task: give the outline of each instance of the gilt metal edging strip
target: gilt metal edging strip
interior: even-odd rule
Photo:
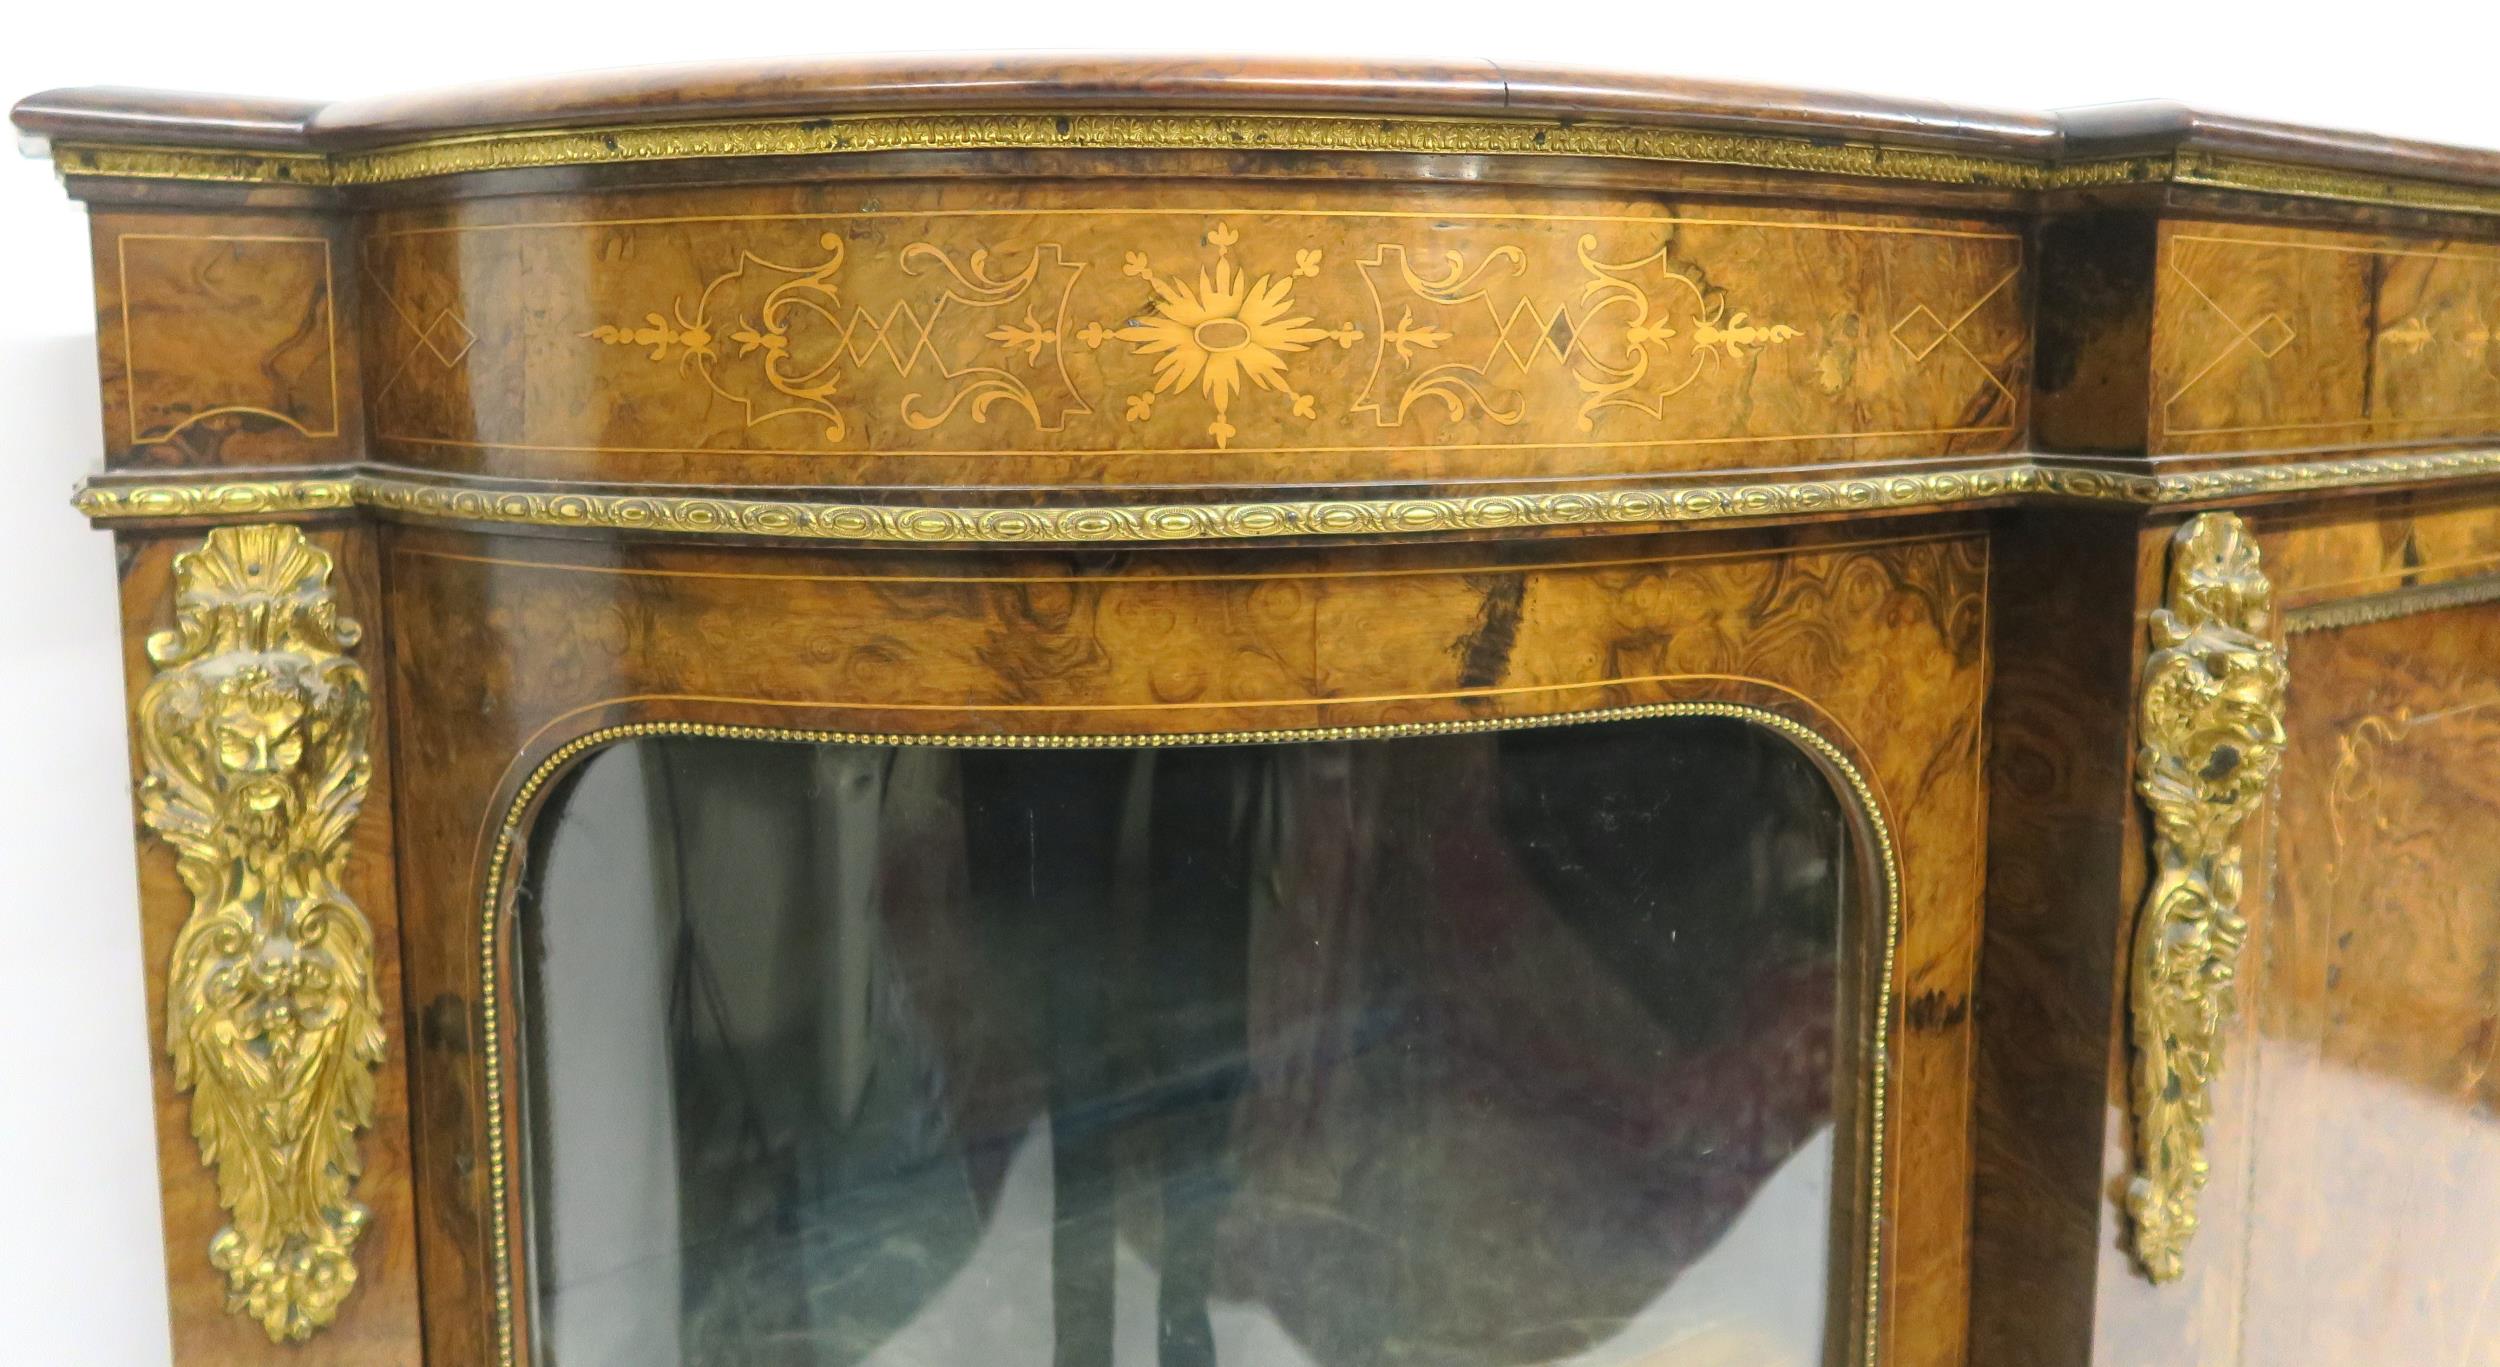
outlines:
[[[2291,635],[2379,623],[2425,612],[2439,611],[2500,601],[2500,574],[2486,574],[2427,584],[2416,584],[2354,597],[2334,599],[2290,609],[2285,615],[2285,633]]]
[[[674,161],[903,151],[1034,150],[1257,151],[1599,158],[1709,165],[1903,182],[2041,192],[2162,184],[2470,214],[2500,214],[2500,188],[2262,160],[2195,150],[2050,162],[2017,157],[1770,134],[1558,120],[1240,112],[1000,111],[968,113],[870,114],[514,130],[447,136],[334,154],[61,141],[50,152],[61,175],[322,187],[382,185],[477,172]]]
[[[165,1028],[175,1087],[190,1094],[191,1130],[230,1221],[209,1242],[208,1260],[227,1280],[226,1310],[254,1319],[273,1343],[300,1342],[332,1322],[358,1279],[353,1253],[370,1215],[352,1194],[363,1165],[356,1134],[374,1123],[377,1069],[386,1048],[371,926],[341,884],[351,831],[370,781],[370,694],[363,668],[348,656],[362,629],[338,612],[329,583],[333,559],[289,525],[221,526],[174,560],[174,625],[146,641],[157,672],[136,701],[140,818],[175,850],[178,874],[194,900],[166,965]]]
[[[2500,447],[2157,475],[2087,469],[2026,457],[1981,466],[1831,479],[1678,484],[1648,488],[1413,498],[1093,505],[1025,508],[869,504],[758,495],[680,493],[606,486],[516,486],[450,476],[413,477],[392,471],[335,468],[299,477],[92,480],[75,494],[76,508],[98,523],[127,524],[331,512],[363,507],[415,521],[879,544],[1021,545],[1182,542],[1456,532],[1546,527],[1651,525],[1946,507],[2015,498],[2042,498],[2153,507],[2324,490],[2500,476]]]
[[[2122,499],[2147,477],[2080,472],[2050,474],[2024,463],[1917,473],[1823,480],[1693,484],[1637,489],[1401,498],[1081,505],[1030,508],[861,503],[729,494],[691,494],[595,486],[526,487],[366,472],[244,481],[90,482],[74,499],[79,510],[97,522],[146,522],[364,507],[415,520],[868,543],[1047,544],[1216,541],[1284,537],[1326,537],[1699,521],[1939,506],[2039,493]]]
[[[2285,659],[2269,630],[2272,593],[2255,543],[2236,514],[2207,512],[2186,522],[2173,537],[2165,604],[2152,613],[2151,644],[2140,683],[2137,787],[2153,826],[2150,881],[2134,932],[2130,987],[2136,1165],[2125,1196],[2138,1265],[2156,1283],[2180,1278],[2208,1172],[2206,1142],[2226,1025],[2235,1009],[2236,970],[2248,927],[2242,913],[2242,831],[2278,768],[2284,744]]]
[[[2160,179],[2171,163],[2168,157],[2112,158],[2052,168],[2026,158],[1785,135],[1547,119],[1206,111],[1040,111],[808,116],[498,131],[424,139],[358,151],[324,153],[61,142],[51,152],[61,174],[311,186],[371,186],[479,172],[688,160],[954,150],[1241,151],[1604,158],[1736,166],[1779,171],[2007,189],[2039,189],[2054,171],[2078,184],[2101,185]]]

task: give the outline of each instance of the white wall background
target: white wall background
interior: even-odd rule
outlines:
[[[2292,0],[2199,4],[2189,0],[1961,0],[1926,4],[1815,0],[1719,4],[1417,0],[1326,5],[952,0],[841,6],[430,0],[407,4],[21,0],[0,26],[0,101],[61,85],[101,83],[324,97],[657,61],[958,48],[1296,53],[1355,56],[1477,56],[1930,97],[2025,109],[2161,95],[2227,111],[2500,148],[2500,17],[2488,0],[2421,0],[2385,7]],[[0,1316],[14,1361],[64,1367],[154,1367],[168,1358],[144,1025],[109,538],[87,530],[65,503],[74,481],[101,460],[84,221],[39,162],[0,164],[0,701],[0,1113]]]

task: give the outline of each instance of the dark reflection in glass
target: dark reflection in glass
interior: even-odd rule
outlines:
[[[520,911],[535,1325],[542,1360],[560,1364],[863,1364],[898,1367],[1497,1367],[1513,1364],[1823,1364],[1829,1356],[1838,1101],[1842,928],[1856,877],[1847,818],[1827,779],[1786,740],[1734,720],[1675,718],[1391,741],[1092,751],[955,750],[660,738],[608,749],[575,774],[539,825]]]

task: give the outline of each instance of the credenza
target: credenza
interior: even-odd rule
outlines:
[[[116,540],[173,1340],[183,1364],[872,1364],[876,1367],[2087,1367],[2500,1363],[2500,155],[2128,104],[2040,115],[1501,65],[1031,58],[757,62],[315,104],[97,88],[32,96],[12,118],[90,213],[105,460],[75,504]]]

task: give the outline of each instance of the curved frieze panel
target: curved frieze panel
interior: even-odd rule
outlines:
[[[1138,190],[995,187],[978,207],[935,186],[764,193],[704,217],[651,217],[588,204],[534,205],[508,222],[382,223],[368,244],[377,439],[400,460],[522,473],[582,472],[585,457],[650,473],[759,482],[1352,480],[1672,471],[2008,449],[2018,428],[2026,368],[2019,236],[1981,223],[1856,222],[1768,210],[1684,213],[1642,202],[1465,197],[1436,210],[1247,187],[1233,194]],[[839,198],[818,208],[767,211],[763,199]]]

